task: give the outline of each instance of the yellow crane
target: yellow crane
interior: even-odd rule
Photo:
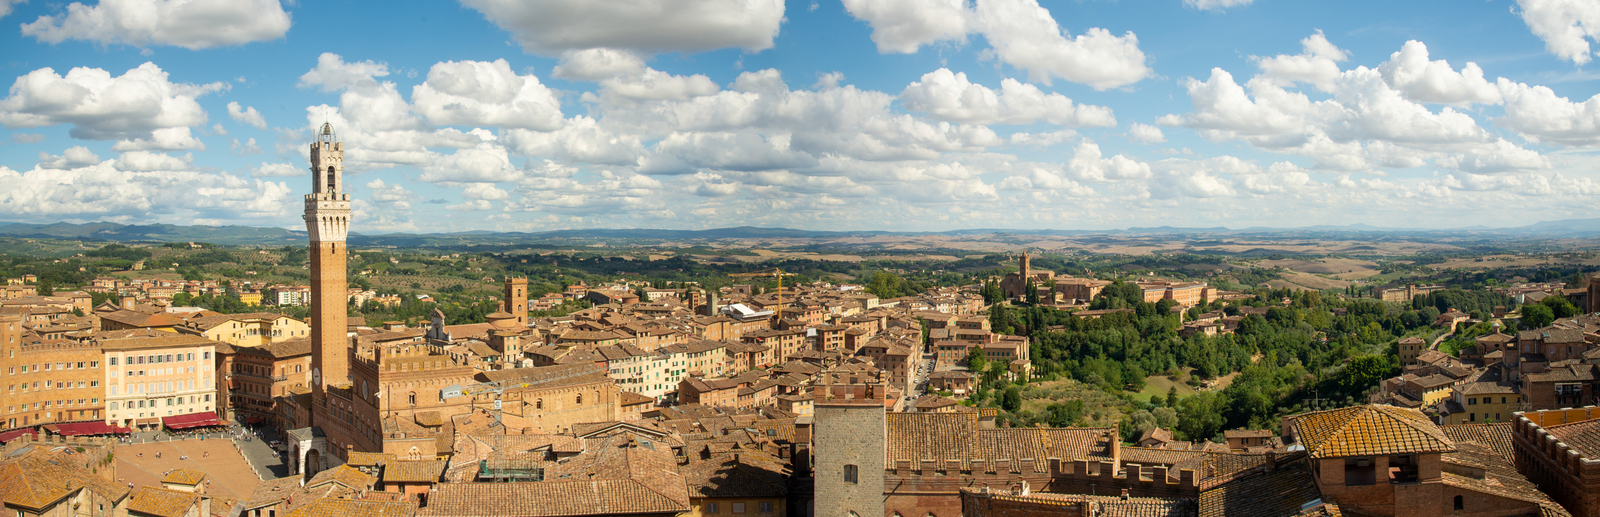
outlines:
[[[797,276],[798,273],[785,272],[778,268],[774,268],[769,270],[747,273],[739,273],[729,274],[730,277],[750,278],[751,277],[776,277],[778,286],[777,289],[778,307],[776,313],[778,320],[782,322],[783,300],[782,296],[783,290],[782,278],[786,276]]]

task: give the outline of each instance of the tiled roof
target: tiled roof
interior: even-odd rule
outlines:
[[[148,486],[144,486],[135,491],[127,508],[130,514],[142,514],[163,517],[182,517],[200,501],[200,495],[195,493]]]
[[[1023,506],[1039,514],[1066,514],[1067,505],[1089,507],[1091,515],[1126,517],[1192,517],[1196,515],[1196,500],[1187,498],[1121,497],[1040,492],[1034,492],[1027,495],[1000,493],[986,496],[997,500],[1006,501],[1010,507]],[[975,490],[970,487],[963,490]]]
[[[168,483],[188,485],[198,485],[207,476],[204,472],[188,469],[177,469],[167,474],[161,481],[164,484]]]
[[[1048,468],[1047,458],[1059,458],[1065,461],[1080,459],[1109,457],[1108,428],[1043,428],[977,429],[979,415],[974,413],[888,413],[886,461],[891,466],[902,460],[919,467],[924,459],[934,460],[936,465],[942,467],[952,460],[959,462],[967,470],[973,460],[983,460],[990,467],[999,459],[1011,460],[1014,468],[1018,468],[1017,460],[1033,459],[1035,471],[1043,471]]]
[[[394,455],[389,453],[350,452],[346,464],[354,466],[374,466],[394,460]]]
[[[1418,410],[1384,405],[1366,405],[1302,414],[1294,422],[1299,439],[1313,458],[1326,458],[1454,451],[1454,445],[1439,427]]]
[[[405,483],[438,482],[446,465],[444,460],[430,460],[428,461],[392,461],[385,464],[382,474],[382,480],[386,483]]]
[[[724,454],[684,466],[680,469],[692,497],[727,498],[782,498],[787,494],[787,480],[783,460],[755,450],[745,450],[735,454]]]
[[[1514,461],[1512,424],[1508,422],[1503,423],[1442,425],[1440,427],[1451,440],[1457,444],[1468,442],[1475,442],[1489,448],[1509,462]]]
[[[417,507],[409,502],[370,501],[332,498],[323,498],[315,502],[287,513],[286,517],[350,517],[354,516],[371,517],[410,517],[417,514]]]
[[[675,513],[690,510],[687,501],[676,501],[631,479],[602,479],[604,480],[554,481],[522,483],[464,484],[441,484],[430,494],[428,507],[419,510],[418,515],[430,517],[489,517],[512,516],[525,517],[603,515],[638,513]],[[492,500],[495,504],[483,504]]]
[[[1448,486],[1537,504],[1544,508],[1546,516],[1557,510],[1557,515],[1567,512],[1518,472],[1510,462],[1488,447],[1477,443],[1467,442],[1458,444],[1458,451],[1442,455],[1443,461],[1448,464],[1465,466],[1471,469],[1482,469],[1483,476],[1463,475],[1447,467],[1442,474],[1444,484]]]
[[[1306,504],[1320,499],[1320,493],[1310,470],[1308,459],[1301,454],[1295,457],[1281,461],[1273,472],[1257,471],[1202,491],[1199,498],[1199,514],[1203,517],[1223,516],[1230,517],[1277,517],[1303,515],[1323,515],[1327,510],[1317,507],[1302,509]]]
[[[0,462],[0,500],[5,504],[37,509],[50,505],[81,488],[86,488],[113,501],[122,500],[130,491],[126,486],[110,483],[82,468],[30,455]]]
[[[1125,447],[1120,447],[1121,460],[1125,463],[1135,463],[1143,466],[1160,465],[1173,465],[1204,456],[1205,452],[1197,451],[1182,451],[1157,448],[1135,447]]]
[[[336,483],[348,488],[357,490],[369,488],[375,484],[377,478],[346,465],[340,465],[339,467],[319,472],[303,486],[310,488],[315,488],[326,483]]]
[[[1585,457],[1591,459],[1600,459],[1600,418],[1550,426],[1544,429],[1561,441],[1575,448]]]

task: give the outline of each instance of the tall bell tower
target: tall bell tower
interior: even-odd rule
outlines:
[[[317,132],[311,145],[309,154],[313,184],[313,192],[305,196],[304,216],[310,240],[311,313],[312,319],[312,369],[313,425],[322,425],[318,421],[326,415],[326,395],[329,388],[350,386],[349,367],[350,341],[347,336],[347,320],[346,239],[351,218],[350,195],[342,192],[343,149],[330,124],[325,123]]]

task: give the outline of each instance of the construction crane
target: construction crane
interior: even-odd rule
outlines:
[[[784,319],[782,315],[784,305],[782,296],[783,290],[782,278],[786,276],[797,276],[798,273],[785,272],[777,268],[758,272],[729,274],[730,277],[750,278],[751,277],[776,277],[778,286],[777,289],[777,302],[778,307],[776,313],[777,317],[780,322]]]

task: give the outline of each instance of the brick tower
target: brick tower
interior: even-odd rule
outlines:
[[[525,328],[528,322],[528,295],[527,290],[528,278],[515,278],[507,277],[504,283],[503,291],[503,301],[501,305],[502,310],[516,317],[516,323],[519,329]]]
[[[347,336],[347,320],[346,239],[351,218],[350,195],[342,192],[342,145],[329,124],[325,123],[317,132],[309,153],[314,191],[306,196],[304,216],[310,240],[310,255],[312,338],[312,367],[313,425],[318,425],[325,414],[327,390],[332,387],[349,386],[349,340]]]

